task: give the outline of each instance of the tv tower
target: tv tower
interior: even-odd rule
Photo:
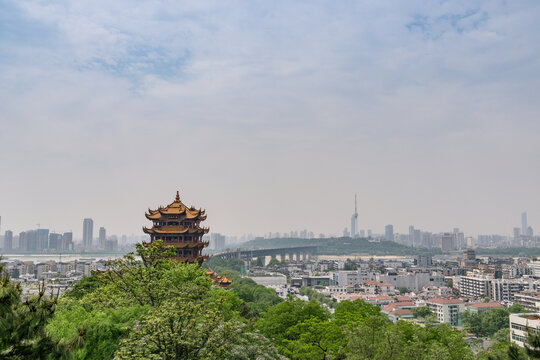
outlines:
[[[351,218],[351,238],[356,238],[358,234],[358,221],[357,202],[357,196],[355,193],[355,211]]]

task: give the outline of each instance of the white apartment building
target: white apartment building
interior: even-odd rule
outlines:
[[[341,271],[332,273],[332,279],[334,284],[341,286],[347,286],[352,285],[359,284],[364,281],[369,280],[375,280],[375,273],[368,272],[363,270],[359,270],[357,271]]]
[[[459,291],[461,296],[470,297],[487,297],[492,298],[492,288],[491,284],[494,278],[492,274],[477,273],[470,276],[462,276],[459,281]]]
[[[410,273],[398,273],[394,274],[390,273],[386,274],[381,274],[377,275],[377,280],[390,283],[394,285],[398,289],[403,287],[408,289],[411,291],[416,290],[420,290],[426,286],[433,286],[438,287],[447,285],[444,276],[438,273],[434,272],[412,272]]]
[[[491,283],[491,299],[500,302],[508,304],[512,304],[514,301],[514,297],[516,293],[523,291],[532,290],[536,290],[540,288],[540,283],[533,279],[494,279]]]
[[[540,277],[540,261],[530,261],[528,264],[529,269],[531,269],[532,275],[536,277]]]
[[[534,332],[538,332],[540,328],[540,313],[519,313],[517,314],[511,314],[509,319],[510,323],[510,341],[515,344],[519,346],[524,347],[528,333],[528,331]]]
[[[437,316],[437,320],[442,323],[446,323],[452,326],[458,326],[458,314],[465,312],[465,303],[458,299],[433,298],[426,301],[426,304],[433,313]]]
[[[522,306],[527,310],[533,312],[540,312],[540,293],[533,290],[528,290],[530,291],[525,291],[519,292],[514,295],[514,303],[518,304]]]

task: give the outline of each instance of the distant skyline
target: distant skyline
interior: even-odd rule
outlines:
[[[339,234],[350,225],[353,194],[358,193],[358,228],[383,233],[386,224],[394,224],[394,232],[406,233],[409,226],[428,231],[450,231],[457,226],[467,234],[512,234],[513,227],[521,227],[520,214],[526,210],[530,227],[540,232],[540,160],[540,103],[537,99],[540,86],[540,1],[368,2],[238,2],[234,7],[221,2],[69,1],[50,3],[8,0],[0,2],[0,211],[3,232],[9,228],[16,233],[40,226],[82,237],[82,219],[93,218],[96,229],[104,226],[109,234],[142,234],[145,210],[172,202],[177,189],[186,204],[207,209],[210,231],[231,235],[308,229],[314,233]]]

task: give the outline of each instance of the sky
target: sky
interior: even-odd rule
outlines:
[[[3,230],[22,231],[40,226],[59,231],[74,231],[75,237],[81,237],[83,218],[89,217],[112,233],[142,234],[141,227],[149,224],[143,212],[172,202],[178,189],[185,204],[207,209],[210,231],[233,235],[307,229],[315,233],[342,234],[354,210],[354,193],[358,195],[359,227],[382,233],[386,224],[393,224],[396,232],[407,233],[409,224],[427,231],[440,232],[459,227],[467,234],[511,234],[513,226],[519,226],[521,212],[528,211],[529,224],[540,233],[540,159],[540,4],[537,0],[397,1],[147,1],[128,0],[54,1],[0,0],[0,213]]]

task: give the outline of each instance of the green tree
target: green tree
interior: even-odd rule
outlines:
[[[510,332],[509,328],[503,328],[494,333],[491,338],[495,341],[505,343],[509,342],[510,338]]]
[[[267,265],[267,267],[271,267],[281,265],[282,263],[282,262],[274,258],[272,258]]]
[[[411,311],[414,317],[419,318],[427,318],[432,315],[433,315],[433,312],[427,306],[423,306],[421,307],[416,307],[411,309]]]
[[[497,332],[498,330],[509,327],[509,312],[505,309],[490,309],[492,310],[485,311],[481,313],[481,320],[482,334],[485,336],[490,336]]]
[[[174,316],[179,316],[181,310],[190,309],[202,309],[199,314],[217,314],[221,316],[211,325],[216,326],[230,322],[237,322],[246,305],[234,292],[212,288],[211,280],[206,276],[206,270],[195,264],[184,264],[170,260],[170,251],[159,242],[153,246],[147,247],[138,246],[136,254],[130,254],[112,262],[108,270],[102,274],[95,274],[81,283],[59,301],[57,313],[48,326],[49,331],[56,341],[64,341],[80,331],[86,333],[84,346],[74,352],[74,359],[111,359],[116,356],[122,343],[124,353],[133,353],[133,344],[151,335],[141,335],[150,330],[158,317],[170,313],[169,320],[173,322]],[[171,310],[172,304],[185,304],[175,312]],[[198,331],[196,327],[187,330],[186,336]],[[170,341],[182,341],[182,336]],[[150,359],[156,354],[151,353]],[[143,336],[137,339],[137,334]],[[135,359],[145,359],[143,356]]]
[[[268,309],[255,323],[255,328],[257,329],[268,338],[273,341],[279,349],[283,349],[284,345],[284,340],[295,340],[288,337],[292,334],[287,331],[297,324],[312,318],[318,319],[322,321],[328,320],[330,316],[329,312],[317,301],[311,301],[307,302],[302,300],[290,298],[286,301],[278,304]]]
[[[346,325],[351,325],[360,323],[364,323],[368,317],[380,317],[383,319],[387,320],[386,316],[381,316],[380,309],[378,306],[373,305],[369,304],[362,300],[357,300],[353,301],[343,301],[338,304],[335,309],[334,314],[335,321],[341,326]]]
[[[274,290],[258,284],[251,279],[237,277],[239,278],[235,278],[231,286],[231,289],[245,304],[248,310],[242,314],[249,318],[259,315],[267,310],[271,306],[282,302],[282,299],[278,296]]]
[[[258,257],[255,263],[255,266],[262,267],[264,267],[264,258],[262,257]]]
[[[46,330],[46,324],[52,317],[56,309],[57,296],[45,297],[44,286],[40,286],[38,295],[23,300],[20,286],[10,281],[0,264],[0,359],[46,359],[50,357],[59,358],[67,357],[69,353],[68,349],[75,344],[64,342],[57,342],[53,341]]]
[[[345,350],[347,343],[345,334],[342,328],[333,322],[313,317],[309,319],[299,323],[288,329],[286,339],[282,347],[284,355],[291,359],[304,359],[309,360],[333,358],[345,358]]]
[[[398,289],[400,294],[402,295],[409,292],[409,289],[405,287],[401,287]]]
[[[516,303],[514,304],[508,308],[508,310],[511,314],[516,313],[525,313],[528,311],[521,305]]]
[[[250,333],[246,331],[243,325],[235,321],[224,321],[225,315],[215,306],[213,301],[204,301],[188,302],[179,299],[166,301],[162,306],[152,309],[150,313],[142,319],[140,324],[131,331],[129,337],[121,341],[120,346],[113,359],[117,360],[148,359],[165,360],[190,359],[279,359],[276,349],[264,338],[255,333]]]
[[[474,313],[469,313],[467,312],[463,314],[463,321],[465,330],[477,336],[480,336],[484,334],[484,333],[482,325],[482,318],[480,314]]]
[[[530,357],[528,358],[536,359],[540,359],[540,335],[536,332],[529,331],[528,334],[525,344],[525,348],[526,354]]]

